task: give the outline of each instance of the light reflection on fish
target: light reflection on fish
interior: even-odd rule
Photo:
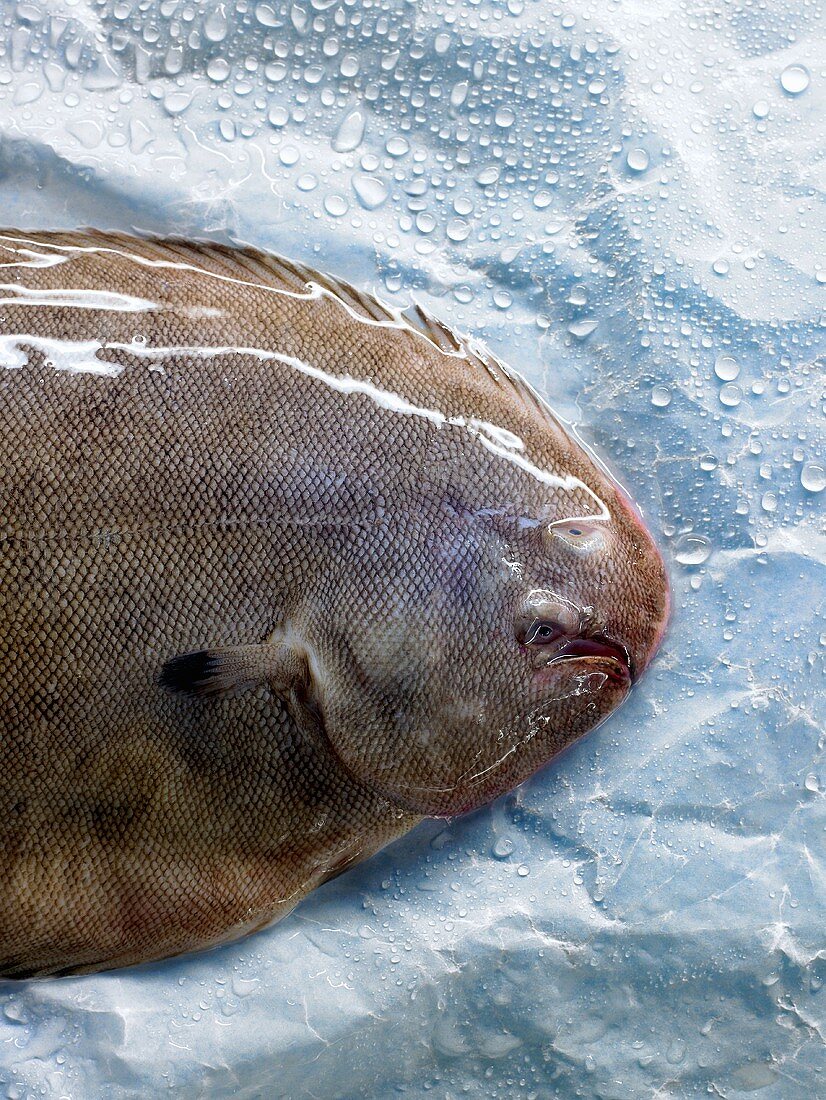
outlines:
[[[173,955],[232,939],[282,916],[312,888],[410,828],[423,815],[453,815],[478,806],[516,785],[613,710],[652,657],[668,615],[667,581],[655,545],[614,480],[565,430],[532,389],[472,340],[461,339],[417,308],[403,314],[327,275],[253,250],[97,233],[6,233],[0,233],[0,652],[0,974],[9,977],[90,971]]]

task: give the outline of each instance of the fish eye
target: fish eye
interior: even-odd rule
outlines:
[[[551,526],[550,530],[551,534],[562,540],[569,547],[579,553],[590,553],[602,549],[605,544],[605,537],[599,527],[594,524],[581,521],[565,521]]]
[[[535,620],[527,630],[524,640],[524,644],[538,646],[552,644],[565,634],[560,628],[559,624],[545,620]]]

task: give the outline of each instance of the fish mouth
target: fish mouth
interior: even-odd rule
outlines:
[[[587,660],[591,666],[595,664],[615,683],[629,686],[634,682],[635,676],[632,658],[628,650],[620,644],[602,635],[593,635],[566,639],[563,645],[558,648],[543,666],[547,668],[565,662]]]

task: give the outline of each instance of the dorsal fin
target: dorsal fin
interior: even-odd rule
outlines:
[[[539,413],[543,418],[559,429],[559,423],[553,411],[533,386],[503,363],[487,346],[481,339],[459,333],[428,313],[418,302],[403,311],[402,315],[410,328],[426,338],[436,347],[446,354],[460,357],[466,362],[481,371],[501,389],[516,396],[519,401]]]
[[[373,295],[363,293],[349,283],[274,253],[265,252],[250,246],[239,246],[206,240],[191,240],[175,237],[135,236],[123,233],[87,229],[77,231],[33,232],[0,230],[0,248],[17,248],[28,251],[39,246],[55,254],[65,253],[68,259],[73,253],[110,251],[148,265],[187,268],[220,278],[244,282],[297,295],[311,295],[311,286],[318,287],[358,316],[370,321],[402,327],[399,312],[383,304]]]
[[[488,379],[558,427],[558,422],[552,411],[530,384],[507,368],[481,340],[458,333],[416,303],[403,310],[388,306],[372,294],[360,291],[348,282],[281,256],[249,246],[238,246],[207,240],[191,240],[175,237],[138,236],[117,232],[87,229],[74,231],[35,232],[0,230],[0,248],[19,249],[30,254],[31,248],[44,248],[54,254],[90,251],[110,251],[149,265],[189,268],[221,278],[312,297],[312,287],[319,288],[350,312],[370,322],[407,331],[425,339],[441,352],[483,372]]]
[[[402,314],[409,327],[417,331],[424,336],[440,350],[448,354],[464,353],[466,349],[464,341],[446,325],[425,311],[417,301],[405,309]]]

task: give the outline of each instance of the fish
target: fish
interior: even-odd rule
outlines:
[[[323,272],[250,247],[98,231],[0,231],[0,901],[0,977],[17,979],[89,973],[175,956],[229,942],[281,919],[312,890],[428,818],[471,812],[517,786],[618,708],[653,657],[666,626],[670,594],[663,558],[627,492],[526,381],[477,339],[458,334],[417,305],[402,310]]]

